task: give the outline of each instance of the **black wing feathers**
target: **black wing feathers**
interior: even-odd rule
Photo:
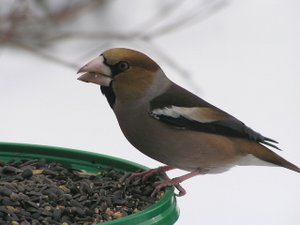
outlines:
[[[227,136],[249,139],[272,147],[278,149],[280,148],[271,143],[278,143],[272,139],[265,137],[257,132],[256,132],[237,119],[223,111],[203,100],[195,95],[180,87],[174,84],[163,94],[153,99],[150,103],[150,114],[157,119],[174,127],[180,129],[188,129],[203,132],[205,132]],[[173,107],[171,106],[184,107],[209,107],[220,112],[226,114],[226,119],[217,120],[210,122],[201,122],[189,119],[183,116],[174,117],[167,115],[161,114],[157,114],[153,113],[153,110],[158,109],[163,109],[167,107]]]

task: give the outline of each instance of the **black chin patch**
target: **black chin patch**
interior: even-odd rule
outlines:
[[[107,99],[108,102],[111,108],[113,108],[115,104],[115,101],[116,97],[112,89],[112,82],[111,82],[109,87],[101,86],[100,87],[102,94],[104,94]]]

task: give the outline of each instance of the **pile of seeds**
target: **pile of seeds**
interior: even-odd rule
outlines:
[[[26,225],[47,224],[72,225],[70,224],[87,225],[100,223],[119,218],[141,211],[156,202],[160,197],[151,197],[154,179],[143,183],[140,178],[129,179],[129,175],[122,172],[111,169],[107,169],[95,174],[64,168],[60,163],[47,163],[45,159],[35,160],[37,159],[17,162],[12,161],[7,163],[0,162],[0,224]]]

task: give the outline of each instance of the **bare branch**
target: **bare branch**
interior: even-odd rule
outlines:
[[[108,46],[116,41],[134,44],[141,43],[148,46],[161,58],[179,73],[189,80],[191,75],[182,67],[170,57],[154,45],[153,40],[163,35],[171,33],[187,27],[194,23],[202,21],[217,12],[225,6],[228,0],[205,0],[193,1],[196,5],[188,8],[184,7],[191,1],[176,0],[164,2],[160,2],[161,7],[154,11],[152,16],[147,20],[140,24],[136,30],[124,32],[117,32],[110,30],[100,32],[97,26],[91,31],[73,30],[77,27],[71,22],[88,13],[97,17],[99,9],[106,7],[113,1],[101,0],[88,0],[83,2],[79,0],[54,2],[49,0],[15,0],[5,12],[0,11],[0,45],[6,45],[20,48],[24,50],[38,55],[46,59],[72,69],[77,67],[76,63],[69,62],[56,56],[47,54],[43,51],[46,47],[56,45],[58,41],[82,39],[88,43],[95,40],[100,40]],[[83,53],[87,55],[88,51]],[[190,82],[191,86],[194,83]]]
[[[80,66],[76,64],[71,62],[68,62],[55,56],[50,55],[41,51],[37,48],[28,46],[29,45],[23,45],[22,43],[18,43],[14,42],[15,43],[10,43],[12,44],[16,47],[20,48],[32,53],[40,56],[47,60],[48,60],[61,65],[65,67],[72,68],[70,69],[75,69],[79,67]]]

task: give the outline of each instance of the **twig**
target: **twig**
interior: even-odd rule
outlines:
[[[20,48],[33,53],[42,57],[45,59],[49,60],[55,63],[57,63],[65,67],[66,67],[70,68],[75,69],[79,67],[77,64],[70,62],[68,62],[55,56],[50,55],[38,50],[39,49],[26,45],[21,44],[23,43],[12,42],[14,43],[10,43],[13,45]]]
[[[209,3],[203,5],[199,8],[195,7],[196,8],[187,13],[178,20],[175,21],[153,31],[140,37],[146,40],[155,38],[156,37],[160,37],[164,35],[178,30],[189,26],[185,26],[192,21],[198,21],[196,22],[202,21],[208,18],[228,4],[226,2],[225,0],[217,0],[213,1],[209,1]]]
[[[90,0],[83,3],[78,1],[74,3],[69,1],[60,8],[55,10],[50,9],[50,1],[31,0],[29,5],[29,0],[17,0],[12,4],[10,13],[6,16],[0,15],[0,19],[5,22],[7,26],[0,26],[0,44],[11,45],[25,50],[38,55],[46,59],[72,69],[77,68],[76,64],[46,53],[39,48],[33,46],[45,46],[50,42],[54,43],[58,41],[69,39],[100,40],[107,45],[116,41],[130,42],[132,44],[140,44],[148,46],[163,60],[172,68],[185,77],[191,86],[195,87],[194,82],[192,82],[190,73],[181,66],[154,44],[153,40],[164,35],[186,27],[194,22],[202,21],[226,6],[227,0],[206,0],[198,1],[198,5],[187,10],[182,11],[182,5],[189,3],[189,1],[177,0],[170,1],[166,3],[159,9],[147,20],[138,26],[137,30],[125,33],[108,31],[103,32],[97,31],[93,32],[71,31],[62,31],[61,27],[66,25],[67,20],[74,18],[79,15],[81,15],[88,10],[95,10],[101,6],[112,1],[100,0]],[[92,49],[96,52],[96,47]],[[34,10],[39,10],[38,13]]]

